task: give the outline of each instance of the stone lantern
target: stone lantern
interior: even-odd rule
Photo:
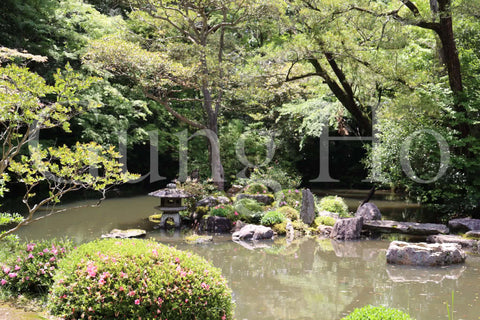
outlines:
[[[180,228],[181,221],[179,212],[188,208],[182,204],[182,199],[193,197],[190,194],[182,190],[176,188],[176,183],[169,183],[165,189],[161,189],[150,193],[148,195],[160,198],[160,205],[155,207],[157,209],[162,211],[161,219],[159,225],[161,227],[165,227],[166,221],[170,218],[173,220],[176,228]]]

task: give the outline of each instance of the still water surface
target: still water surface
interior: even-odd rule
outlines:
[[[96,238],[114,228],[143,228],[149,231],[148,236],[162,242],[195,252],[204,257],[222,270],[233,291],[236,304],[236,318],[240,320],[294,319],[337,320],[354,309],[368,304],[381,305],[402,309],[418,320],[448,319],[446,302],[450,303],[454,292],[454,320],[480,320],[480,256],[469,256],[465,265],[445,268],[418,268],[387,266],[385,262],[385,252],[389,242],[382,241],[339,242],[328,240],[304,239],[288,243],[284,238],[260,243],[254,249],[251,243],[233,243],[228,236],[215,236],[213,243],[206,245],[188,245],[183,242],[183,232],[166,232],[162,230],[154,230],[146,218],[153,213],[158,200],[149,196],[107,200],[100,207],[75,209],[43,219],[21,229],[20,236],[25,239],[33,240],[57,237],[68,237],[77,242],[85,242]]]

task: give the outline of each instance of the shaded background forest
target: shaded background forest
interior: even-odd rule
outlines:
[[[72,118],[70,134],[57,129],[41,131],[42,145],[72,145],[77,141],[93,141],[106,145],[125,146],[128,171],[143,174],[150,172],[151,136],[158,136],[158,173],[167,179],[155,182],[146,176],[140,183],[125,185],[124,189],[152,189],[177,177],[179,173],[179,134],[187,129],[189,136],[202,129],[209,129],[219,136],[221,172],[211,172],[215,157],[207,139],[199,137],[188,140],[188,172],[197,171],[203,180],[216,174],[225,178],[228,188],[247,165],[239,160],[235,148],[239,140],[244,141],[245,157],[266,177],[275,179],[284,176],[301,177],[302,184],[315,187],[370,187],[371,183],[363,182],[368,176],[378,185],[404,193],[412,199],[433,206],[445,216],[478,214],[480,195],[478,126],[480,101],[480,1],[402,1],[388,0],[366,1],[247,1],[159,1],[3,0],[0,15],[0,46],[49,57],[47,62],[21,62],[50,82],[56,70],[68,64],[86,76],[98,76],[99,80],[79,97],[85,104],[95,102],[102,107]],[[375,136],[379,142],[373,150],[369,141],[330,141],[330,176],[341,181],[334,183],[312,183],[319,174],[319,140],[322,130],[329,130],[329,136]],[[449,145],[450,158],[446,172],[436,181],[442,155],[435,137],[417,130],[433,130],[441,135]],[[405,174],[400,163],[402,145],[410,135],[413,139],[407,155],[418,179],[432,183],[420,183]],[[267,148],[273,138],[275,150],[270,162]]]

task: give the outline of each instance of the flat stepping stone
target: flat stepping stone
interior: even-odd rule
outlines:
[[[404,222],[400,222],[389,220],[364,220],[363,225],[363,229],[369,231],[385,233],[399,233],[415,235],[427,235],[446,234],[450,231],[445,225],[441,224],[426,223]]]
[[[471,251],[476,251],[478,247],[478,242],[477,240],[464,238],[460,236],[456,235],[432,235],[427,237],[427,242],[432,243],[454,243],[459,245],[464,249]]]
[[[113,229],[110,233],[102,235],[101,237],[104,238],[138,238],[145,237],[146,233],[146,231],[141,229],[129,229],[125,230],[117,229]]]

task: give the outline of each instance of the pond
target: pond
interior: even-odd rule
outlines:
[[[40,220],[21,229],[19,234],[22,238],[30,240],[67,236],[77,242],[85,242],[96,238],[114,228],[143,228],[148,230],[148,236],[156,240],[198,253],[221,269],[233,291],[236,304],[236,319],[242,320],[271,319],[310,319],[337,320],[354,309],[368,304],[381,305],[402,309],[418,320],[448,319],[446,302],[450,304],[454,293],[454,320],[480,319],[480,256],[469,256],[465,265],[445,268],[419,268],[388,266],[385,261],[385,253],[389,241],[375,241],[339,242],[328,240],[303,239],[288,243],[285,238],[258,243],[255,249],[251,243],[234,243],[229,236],[215,236],[213,243],[205,245],[188,245],[183,242],[183,232],[173,232],[153,229],[146,217],[155,212],[153,208],[159,200],[149,196],[107,200],[100,207],[72,209]]]

